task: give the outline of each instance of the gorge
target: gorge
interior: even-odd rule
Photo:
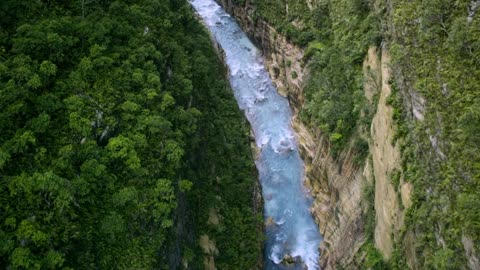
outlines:
[[[480,0],[145,0],[1,0],[0,5],[0,217],[0,269],[129,269],[230,270],[290,269],[357,270],[480,270]]]
[[[398,1],[285,1],[223,0],[218,2],[236,19],[247,34],[260,48],[265,58],[265,65],[280,94],[287,97],[293,111],[293,125],[302,157],[306,164],[306,184],[313,192],[313,214],[323,236],[320,265],[324,269],[407,269],[478,269],[480,265],[478,257],[478,233],[460,219],[451,220],[441,214],[429,216],[425,209],[436,212],[438,203],[458,210],[476,220],[464,206],[478,208],[478,204],[471,201],[477,188],[469,179],[479,179],[474,167],[466,168],[445,156],[444,149],[452,147],[447,143],[439,143],[441,135],[444,141],[456,140],[448,134],[451,127],[444,126],[451,120],[439,120],[440,111],[445,119],[453,119],[443,114],[444,107],[437,107],[442,97],[432,98],[430,92],[447,85],[442,80],[459,91],[452,74],[444,70],[475,70],[473,77],[457,75],[470,83],[469,97],[478,96],[479,73],[474,60],[452,50],[452,44],[441,35],[428,37],[430,42],[442,44],[443,50],[417,52],[414,43],[428,36],[408,26],[408,16],[422,18],[432,26],[441,22]],[[477,2],[456,6],[450,2],[434,2],[429,6],[417,3],[412,6],[441,14],[451,20],[446,29],[451,35],[450,40],[457,38],[455,31],[471,33],[465,44],[474,44],[478,33],[471,21],[472,10],[477,10]],[[456,175],[468,183],[458,195],[438,187],[436,179],[445,179],[444,168],[454,166],[468,170],[467,176],[457,171]],[[451,55],[466,66],[450,61],[449,69],[437,62],[437,72],[427,72],[419,68],[423,63]],[[455,124],[473,148],[475,134],[460,122]],[[471,100],[450,113],[462,116],[472,105]],[[441,236],[444,225],[458,228],[454,236]],[[419,73],[430,81],[421,87],[415,82]],[[453,12],[439,11],[440,7],[453,9]],[[454,18],[463,26],[453,27]],[[443,91],[445,99],[454,98]],[[408,61],[415,63],[416,71]]]
[[[282,269],[280,265],[287,258],[296,261],[298,270],[302,268],[304,263],[308,269],[318,269],[318,249],[320,242],[318,230],[309,211],[311,200],[307,190],[303,186],[303,164],[299,156],[296,140],[290,125],[290,111],[287,100],[278,94],[263,66],[260,53],[241,30],[234,19],[230,16],[213,0],[195,0],[192,4],[214,36],[225,56],[225,61],[230,71],[229,76],[230,82],[239,105],[251,124],[257,145],[260,150],[256,163],[259,171],[265,205],[264,210],[267,238],[265,248],[265,270]]]

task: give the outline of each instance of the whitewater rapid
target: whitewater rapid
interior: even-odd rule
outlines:
[[[213,0],[192,0],[191,3],[225,53],[225,60],[229,70],[229,80],[239,107],[243,110],[253,129],[257,146],[261,149],[256,165],[258,170],[265,204],[264,213],[266,223],[265,270],[285,269],[281,262],[285,255],[298,258],[310,269],[318,269],[319,247],[321,239],[318,229],[309,210],[311,203],[311,198],[308,191],[303,187],[304,165],[299,155],[298,148],[292,128],[290,124],[291,114],[287,100],[278,94],[265,68],[261,54],[241,29],[235,20],[227,13]],[[302,269],[304,267],[298,263],[290,268]]]

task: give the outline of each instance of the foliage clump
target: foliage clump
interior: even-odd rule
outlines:
[[[364,75],[362,71],[362,63],[369,46],[376,45],[379,21],[372,13],[367,3],[362,4],[357,1],[325,1],[314,10],[316,16],[315,25],[321,42],[313,42],[308,46],[306,56],[310,58],[309,66],[313,75],[306,86],[306,94],[307,100],[303,116],[307,121],[315,124],[330,137],[332,145],[332,155],[335,156],[348,145],[353,135],[358,133],[357,125],[362,122],[370,123],[362,119],[370,118],[374,115],[367,112],[370,105],[363,94]]]

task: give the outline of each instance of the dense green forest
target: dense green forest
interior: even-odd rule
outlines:
[[[0,4],[0,175],[0,265],[9,269],[170,269],[185,263],[194,269],[203,267],[203,255],[197,240],[203,233],[216,240],[219,253],[215,261],[220,269],[252,269],[258,262],[262,242],[261,215],[253,202],[253,190],[256,177],[249,145],[248,128],[224,79],[224,68],[216,55],[206,30],[200,25],[186,1],[167,0],[111,1],[3,0]],[[210,209],[214,209],[221,218],[219,226],[207,225]]]

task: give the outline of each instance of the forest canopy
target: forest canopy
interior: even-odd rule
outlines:
[[[128,1],[67,1],[45,0],[29,1],[5,0],[0,3],[0,173],[0,265],[15,269],[106,269],[167,269],[178,266],[180,256],[193,264],[203,264],[202,254],[195,241],[199,234],[207,231],[222,242],[218,263],[233,269],[250,269],[257,261],[262,241],[251,199],[256,176],[249,147],[248,129],[223,78],[224,70],[212,47],[207,33],[197,20],[186,1],[152,0]],[[218,209],[228,229],[214,230],[204,224],[209,207]],[[222,184],[211,181],[222,177]],[[241,248],[232,248],[242,242]]]

